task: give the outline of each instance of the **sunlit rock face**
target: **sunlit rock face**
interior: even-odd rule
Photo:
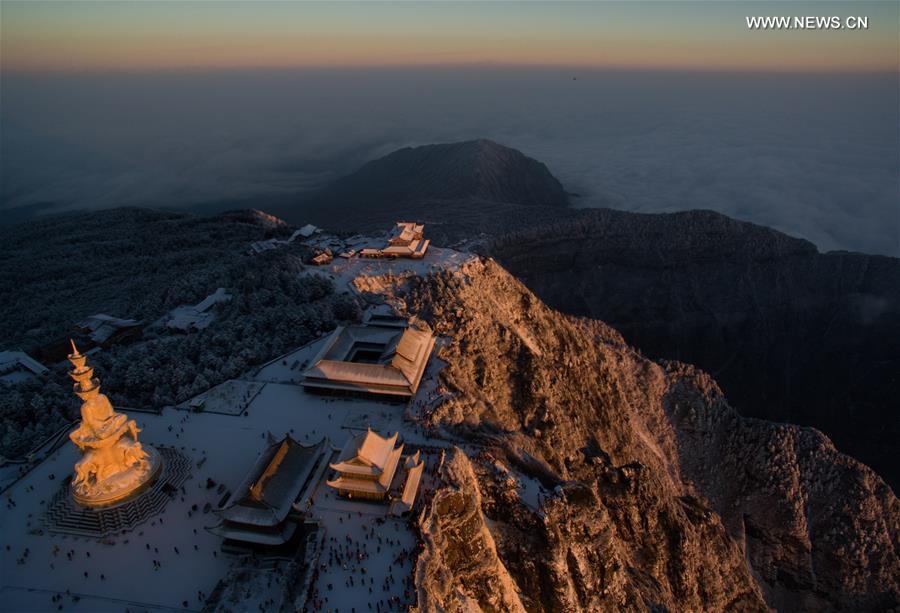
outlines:
[[[149,485],[159,472],[162,463],[159,453],[150,446],[143,447],[137,440],[139,431],[135,421],[115,411],[107,397],[101,393],[99,379],[93,377],[93,368],[88,365],[86,356],[82,355],[72,342],[73,353],[67,357],[73,365],[70,375],[75,382],[74,391],[83,402],[81,409],[81,424],[69,437],[83,453],[83,457],[75,466],[75,474],[71,486],[74,499],[81,505],[91,507],[102,507],[125,500]]]
[[[526,611],[700,611],[895,610],[900,602],[900,563],[896,554],[900,507],[892,490],[872,470],[840,452],[816,430],[740,417],[729,405],[713,378],[688,364],[650,361],[627,345],[617,332],[600,321],[567,317],[551,310],[491,259],[477,259],[455,270],[415,278],[395,292],[403,312],[425,321],[443,342],[439,351],[444,401],[415,416],[424,426],[481,446],[481,452],[444,463],[439,484],[418,523],[424,541],[416,573],[420,610],[468,611],[472,600],[485,611],[512,609],[494,603],[519,601]]]

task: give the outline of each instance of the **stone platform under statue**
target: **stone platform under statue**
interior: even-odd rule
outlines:
[[[190,457],[174,447],[162,446],[155,449],[161,457],[159,473],[136,492],[130,493],[126,498],[101,506],[88,506],[76,501],[71,483],[63,482],[49,502],[43,520],[44,527],[50,532],[93,538],[103,538],[131,531],[163,512],[173,495],[190,476],[193,463]]]
[[[138,445],[136,449],[129,439],[123,437],[106,448],[87,448],[91,453],[85,453],[85,457],[76,466],[76,477],[72,480],[71,489],[74,500],[83,506],[94,507],[108,506],[127,500],[141,492],[153,483],[162,468],[162,459],[155,447]],[[93,479],[89,476],[92,472],[100,476]],[[141,453],[141,460],[134,459]]]
[[[69,374],[75,382],[74,391],[82,400],[81,415],[82,419],[78,428],[70,434],[70,438],[84,455],[75,466],[75,475],[71,484],[72,496],[78,504],[88,507],[100,507],[112,505],[129,499],[151,485],[160,473],[162,462],[160,454],[152,446],[144,446],[138,442],[138,428],[136,422],[125,415],[115,411],[107,397],[100,392],[100,381],[93,377],[93,368],[87,365],[86,356],[81,355],[72,342],[73,353],[67,357],[74,367]]]

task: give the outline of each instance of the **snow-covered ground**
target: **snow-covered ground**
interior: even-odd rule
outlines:
[[[230,380],[218,385],[188,401],[178,405],[179,409],[192,410],[191,404],[201,400],[203,404],[203,411],[209,413],[220,413],[234,415],[239,415],[248,409],[253,400],[263,387],[264,383],[237,379],[239,380]]]
[[[287,432],[302,442],[314,442],[327,435],[335,447],[341,447],[349,435],[349,429],[371,426],[384,434],[399,429],[407,441],[428,442],[420,433],[403,426],[402,413],[405,406],[362,399],[329,397],[309,394],[296,385],[267,383],[249,405],[246,416],[167,409],[160,415],[132,413],[143,430],[140,437],[144,443],[176,446],[194,460],[193,476],[184,484],[185,493],[169,502],[164,512],[129,534],[114,536],[104,545],[93,539],[48,533],[42,526],[43,509],[79,457],[73,445],[64,445],[0,497],[0,523],[3,527],[0,556],[4,610],[21,611],[56,609],[52,596],[68,591],[81,599],[77,603],[67,596],[62,603],[65,609],[118,610],[131,606],[155,609],[197,609],[236,560],[218,550],[222,540],[203,529],[218,523],[215,514],[202,512],[207,502],[214,508],[223,496],[216,488],[206,489],[207,477],[231,490],[240,482],[265,444],[267,431],[279,437]],[[322,484],[314,497],[313,515],[319,517],[330,535],[362,537],[375,518],[386,516],[387,505],[351,503],[334,498]],[[389,538],[397,541],[393,556],[412,546],[412,533],[392,527],[406,525],[401,521],[387,518]],[[372,571],[380,597],[397,591],[381,592],[382,571],[390,567],[379,558]],[[340,521],[341,514],[352,513],[359,519],[359,511],[364,511],[363,519],[351,526],[349,516]],[[394,579],[402,584],[404,571],[395,566]],[[350,592],[344,592],[342,602],[351,602]],[[238,390],[235,401],[239,402],[243,395]],[[365,607],[367,600],[355,601]]]
[[[298,384],[303,368],[321,348],[322,338],[260,367],[254,372],[204,393],[205,411],[187,411],[188,405],[166,409],[160,414],[131,412],[142,429],[140,439],[144,444],[176,447],[193,460],[192,474],[164,511],[128,533],[99,540],[47,532],[42,522],[45,508],[80,456],[73,445],[65,443],[0,495],[0,597],[3,611],[79,610],[83,611],[162,610],[199,610],[220,579],[247,561],[221,551],[221,539],[205,530],[219,522],[211,510],[224,498],[219,483],[231,492],[241,481],[265,446],[267,432],[277,437],[289,434],[301,442],[314,443],[326,435],[337,450],[352,433],[370,427],[386,435],[399,430],[408,454],[420,446],[441,447],[447,442],[431,439],[426,432],[403,418],[406,411],[424,410],[443,398],[437,378],[443,363],[433,355],[417,394],[408,405],[361,398],[331,397],[306,393]],[[338,499],[323,482],[331,472],[327,470],[312,496],[311,514],[322,526],[323,549],[312,591],[322,610],[388,611],[401,609],[414,598],[410,583],[415,536],[404,520],[388,516],[388,505]],[[346,287],[374,291],[364,280],[385,276],[403,277],[462,265],[471,255],[432,247],[423,260],[336,259],[331,265],[307,270],[327,274]],[[273,596],[267,582],[246,606],[255,610]],[[439,453],[427,456],[428,470],[433,472]]]
[[[337,257],[328,265],[320,266],[310,266],[304,270],[304,274],[321,274],[331,278],[339,289],[348,289],[356,292],[377,290],[377,285],[372,282],[374,277],[388,277],[399,278],[424,275],[446,269],[452,270],[457,269],[468,261],[476,257],[472,254],[434,247],[429,247],[424,257],[418,260],[399,258],[366,258],[354,257],[349,259]]]
[[[312,360],[318,353],[330,334],[324,336],[285,355],[281,356],[254,370],[254,373],[246,377],[255,381],[283,383],[297,383],[301,381],[303,372],[310,364]]]
[[[517,484],[517,491],[519,499],[534,510],[540,509],[541,498],[549,495],[537,479],[516,472],[515,477]]]

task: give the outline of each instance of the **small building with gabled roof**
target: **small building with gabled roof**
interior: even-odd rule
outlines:
[[[138,320],[119,318],[101,313],[87,317],[75,325],[75,331],[88,336],[93,345],[105,348],[115,343],[140,337],[143,329],[143,323]]]
[[[178,307],[170,311],[166,327],[181,331],[187,331],[191,329],[201,330],[209,326],[215,317],[212,307],[219,303],[230,301],[233,297],[225,289],[220,287],[214,292],[195,305],[186,305]]]
[[[418,450],[414,455],[407,457],[404,463],[404,467],[406,471],[403,489],[400,497],[392,501],[390,511],[392,515],[402,515],[411,511],[415,502],[417,494],[424,471],[424,461],[420,460],[420,454]]]
[[[303,445],[288,435],[278,441],[272,439],[226,504],[214,511],[222,520],[220,524],[208,530],[228,540],[267,546],[278,546],[290,541],[302,520],[302,514],[295,505],[315,483],[324,471],[330,448],[330,440],[326,437],[314,445]]]
[[[42,364],[25,353],[21,351],[0,351],[0,380],[11,382],[24,380],[47,373],[48,369]]]
[[[360,498],[374,500],[383,500],[390,489],[403,449],[403,444],[397,446],[398,432],[387,438],[381,436],[369,428],[367,432],[351,437],[345,445],[337,461],[329,466],[338,473],[336,478],[326,483],[336,489],[339,495],[349,498]]]
[[[400,314],[394,307],[386,303],[382,303],[368,309],[365,313],[363,319],[363,323],[372,326],[376,326],[396,328],[405,328],[409,327],[409,319]]]
[[[329,338],[303,375],[302,384],[306,389],[382,395],[398,398],[407,398],[414,395],[422,378],[427,362],[436,341],[429,331],[412,326],[404,328],[374,325],[354,325],[350,326],[339,326]]]
[[[291,238],[298,235],[304,238],[309,238],[314,234],[321,231],[315,225],[307,224],[299,229],[295,231]]]

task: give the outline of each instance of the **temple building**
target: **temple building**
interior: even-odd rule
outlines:
[[[424,471],[424,462],[420,458],[420,452],[416,450],[415,454],[408,456],[404,462],[404,468],[406,472],[403,489],[400,497],[392,501],[390,511],[392,515],[402,515],[412,510]]]
[[[224,506],[214,512],[222,519],[221,523],[208,530],[232,542],[270,547],[283,545],[292,539],[305,516],[305,501],[327,467],[327,458],[331,449],[328,437],[312,445],[302,445],[287,435],[280,440],[270,439],[268,445]]]
[[[365,312],[363,319],[363,323],[367,325],[397,328],[405,328],[409,327],[409,322],[407,318],[403,316],[392,306],[386,302],[378,305],[371,307]]]
[[[48,370],[45,366],[22,351],[0,351],[0,381],[15,382],[32,379],[33,377],[46,374]]]
[[[114,317],[102,313],[87,317],[75,325],[75,332],[88,336],[91,347],[96,346],[107,348],[111,345],[135,339],[140,337],[144,326],[140,321],[132,319],[126,319]]]
[[[391,258],[402,257],[416,259],[423,258],[430,243],[428,239],[424,239],[424,224],[418,224],[414,222],[397,222],[389,234],[386,246],[380,249],[367,248],[360,251],[360,257],[386,257]]]
[[[115,411],[107,397],[100,392],[100,380],[93,376],[93,368],[87,365],[87,358],[79,352],[74,342],[71,342],[72,353],[67,356],[73,367],[69,374],[75,382],[74,391],[83,402],[81,409],[81,424],[68,436],[84,455],[75,466],[75,476],[71,483],[71,489],[74,500],[82,506],[94,508],[121,502],[144,490],[159,474],[162,463],[161,456],[153,447],[141,445],[138,441],[138,429],[135,421]]]
[[[429,331],[412,326],[405,327],[374,325],[354,325],[350,326],[339,326],[329,338],[303,375],[302,384],[306,389],[391,396],[397,398],[407,398],[414,395],[422,378],[427,362],[436,341]]]
[[[383,500],[388,493],[402,453],[403,445],[396,446],[398,433],[386,439],[368,428],[367,432],[351,437],[344,447],[336,463],[329,465],[338,473],[336,478],[326,483],[336,489],[339,495],[349,498],[360,498],[372,500]]]
[[[168,328],[185,332],[193,329],[198,330],[207,328],[215,318],[215,314],[212,309],[213,305],[229,301],[233,298],[225,289],[220,287],[196,305],[183,305],[170,311],[166,323]]]

